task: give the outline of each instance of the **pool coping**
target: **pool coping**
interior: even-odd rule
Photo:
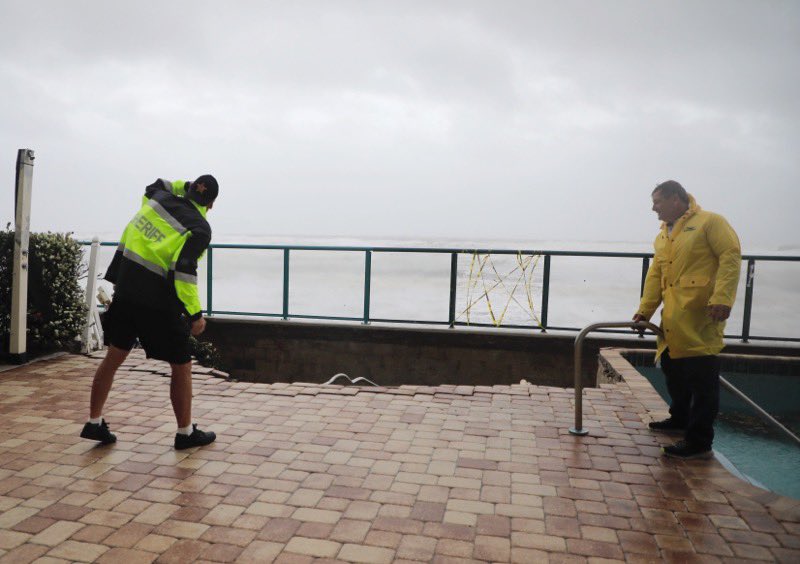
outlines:
[[[598,384],[605,386],[622,386],[628,389],[636,401],[645,411],[641,413],[643,421],[657,420],[668,416],[668,405],[647,379],[633,365],[624,355],[629,354],[644,354],[653,355],[654,351],[643,351],[639,349],[605,348],[600,350]],[[800,511],[800,499],[795,499],[767,490],[755,485],[732,472],[723,461],[717,458],[718,454],[715,450],[715,456],[707,460],[690,462],[697,476],[709,481],[722,491],[738,494],[768,508],[776,517]],[[672,440],[669,435],[655,433],[665,445]]]

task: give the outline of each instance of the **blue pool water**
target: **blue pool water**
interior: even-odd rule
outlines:
[[[715,424],[715,436],[714,449],[730,462],[738,472],[755,484],[780,494],[800,499],[800,447],[761,419],[752,408],[723,388],[720,395],[720,413]],[[793,432],[800,435],[800,377],[788,375],[777,375],[729,372],[723,372],[722,376]],[[664,399],[669,403],[663,372],[656,367],[637,367],[638,371],[644,375]]]

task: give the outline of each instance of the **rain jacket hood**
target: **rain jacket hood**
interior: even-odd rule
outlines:
[[[668,347],[672,358],[712,355],[719,353],[724,346],[723,333],[725,322],[715,322],[708,315],[707,306],[717,304],[733,307],[741,268],[741,252],[738,237],[726,220],[720,215],[702,210],[690,194],[688,210],[673,224],[671,232],[664,221],[654,243],[655,254],[647,274],[638,313],[649,320],[663,302],[660,324],[663,334],[657,341],[658,357]]]

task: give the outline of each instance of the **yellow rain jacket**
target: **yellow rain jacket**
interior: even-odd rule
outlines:
[[[693,197],[689,194],[689,207],[686,213],[674,223],[672,231],[668,231],[666,223],[662,223],[661,231],[654,241],[655,254],[647,274],[638,314],[650,319],[662,302],[661,328],[665,335],[657,340],[657,358],[667,347],[671,358],[679,358],[717,354],[724,348],[723,337],[725,322],[715,322],[709,317],[706,306],[719,304],[733,307],[741,268],[741,252],[738,237],[727,221],[721,215],[701,210]]]

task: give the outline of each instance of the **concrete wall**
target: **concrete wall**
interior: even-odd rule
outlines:
[[[340,371],[351,377],[365,377],[381,385],[391,386],[404,384],[425,385],[451,384],[484,385],[517,383],[523,379],[535,384],[572,387],[574,379],[573,362],[575,333],[555,335],[532,331],[373,325],[274,320],[257,320],[214,316],[208,319],[208,326],[201,339],[211,341],[220,350],[225,370],[239,380],[257,382],[324,382]],[[584,342],[583,361],[584,386],[596,386],[599,350],[604,347],[655,349],[653,338],[641,339],[634,336],[594,333]],[[727,353],[774,355],[800,357],[800,348],[734,343],[725,348]]]
[[[517,383],[523,379],[539,384],[572,387],[573,379],[574,334],[550,335],[537,331],[452,329],[446,328],[383,326],[274,320],[251,320],[236,318],[211,317],[202,339],[211,341],[221,353],[225,370],[238,380],[260,382],[324,382],[340,371],[351,377],[365,377],[381,385],[433,385],[444,384],[487,385]],[[594,385],[594,376],[597,370],[597,352],[601,346],[653,347],[652,341],[633,338],[587,338],[584,350],[585,385]]]

